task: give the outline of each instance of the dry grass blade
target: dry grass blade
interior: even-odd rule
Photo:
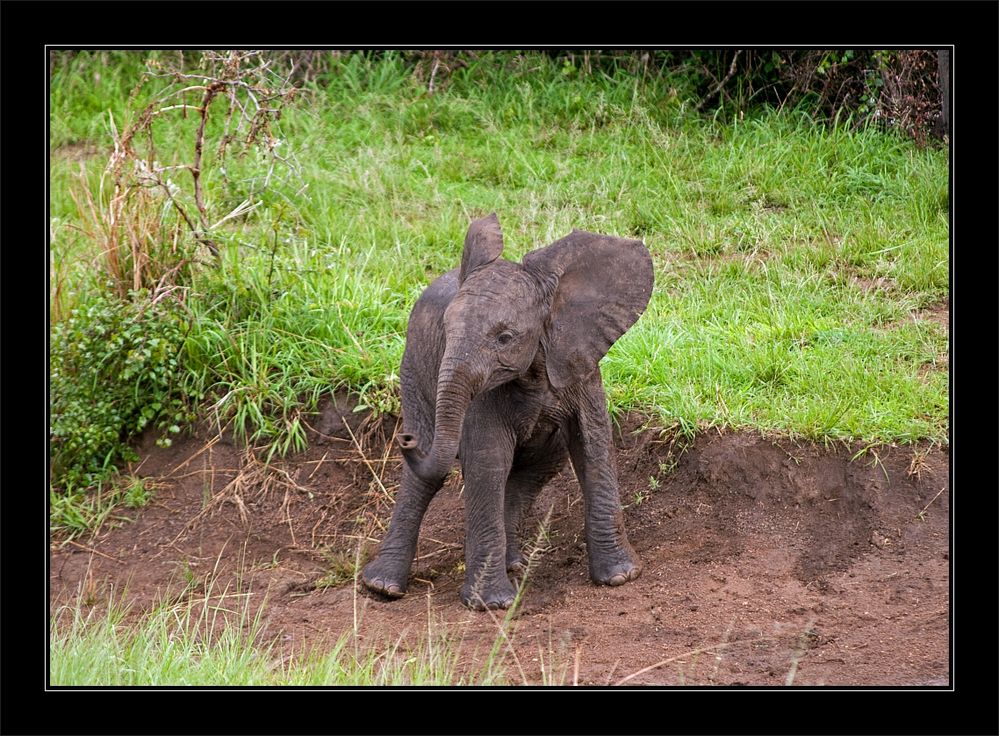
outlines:
[[[214,230],[230,219],[241,216],[253,210],[262,204],[262,201],[251,204],[250,200],[245,200],[238,205],[228,214],[214,224],[210,226],[209,230]]]
[[[125,564],[123,560],[112,556],[95,549],[88,547],[73,540],[68,540],[68,543],[80,549],[100,556],[113,561],[119,564]]]
[[[579,686],[579,673],[582,645],[576,647],[574,658],[573,681],[573,686]]]
[[[186,533],[207,517],[215,513],[225,503],[231,503],[235,506],[244,525],[249,523],[251,514],[245,499],[260,500],[277,487],[285,488],[285,495],[281,510],[286,523],[291,524],[289,491],[309,493],[308,489],[296,482],[287,471],[267,464],[258,459],[252,448],[247,448],[244,453],[241,464],[234,477],[225,484],[222,489],[208,497],[199,513],[189,521],[170,544],[174,544]],[[192,460],[217,442],[217,437],[175,468],[174,472],[187,465]],[[291,538],[295,540],[294,529]]]
[[[188,465],[193,460],[205,452],[211,449],[221,438],[221,433],[211,439],[203,446],[171,470],[168,475],[173,476],[180,470]]]
[[[925,514],[928,509],[937,498],[946,490],[946,486],[941,488],[916,516],[917,519],[922,520],[925,518]]]
[[[917,480],[922,480],[922,474],[927,468],[927,460],[929,453],[929,449],[914,451],[907,473],[908,477],[916,476]]]
[[[485,613],[489,615],[497,630],[498,634],[497,642],[494,646],[493,657],[496,653],[496,645],[501,641],[507,652],[512,658],[524,685],[530,685],[530,682],[514,647],[512,639],[508,632],[510,628],[518,606],[519,600],[514,603],[506,613],[502,620],[498,618],[495,611],[485,607]]]
[[[308,478],[310,480],[312,479],[322,466],[326,459],[328,455],[328,451],[323,454],[319,461],[314,461],[316,466],[310,474]]]
[[[372,464],[365,454],[353,431],[350,427],[345,417],[341,416],[341,420],[348,433],[357,452],[384,496],[386,500],[391,504],[392,498],[383,483],[381,478],[375,470]]]
[[[654,664],[641,669],[621,679],[614,684],[619,686],[646,673],[668,664],[687,657],[728,647],[740,644],[757,642],[762,640],[766,637],[755,637],[757,638],[746,639],[729,642],[721,642],[717,644],[691,650],[660,661]]]
[[[801,659],[807,652],[810,646],[811,639],[814,635],[814,620],[811,620],[799,636],[798,645],[793,653],[791,663],[788,674],[785,680],[785,686],[789,687],[793,685],[796,676],[798,665]]]
[[[714,683],[716,677],[721,664],[722,656],[721,650],[715,655],[715,666],[708,679],[709,682]],[[733,619],[727,627],[721,643],[723,644],[728,642],[735,624],[735,619]]]

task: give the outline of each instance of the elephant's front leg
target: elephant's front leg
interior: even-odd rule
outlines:
[[[464,604],[476,610],[507,608],[515,601],[515,590],[507,574],[506,533],[504,519],[504,490],[510,470],[514,452],[513,435],[505,431],[498,417],[490,417],[488,413],[470,411],[466,415],[460,450],[464,485],[466,526],[465,547],[466,578],[459,594]]]
[[[401,597],[407,590],[410,567],[414,558],[420,526],[428,505],[443,483],[430,484],[420,480],[404,463],[401,483],[388,531],[382,542],[377,556],[364,567],[362,577],[363,584],[370,589],[393,598]]]
[[[581,486],[584,500],[585,530],[591,580],[600,584],[619,585],[637,578],[641,571],[640,562],[629,542],[625,531],[609,417],[600,374],[596,371],[594,379],[580,387],[579,401],[575,415],[566,427],[566,438],[573,466]]]

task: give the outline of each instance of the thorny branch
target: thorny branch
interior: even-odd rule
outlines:
[[[207,52],[201,56],[206,72],[194,74],[161,65],[152,66],[146,75],[147,79],[170,79],[178,88],[171,90],[169,86],[156,97],[119,136],[112,123],[115,151],[107,168],[114,181],[114,195],[112,202],[120,205],[109,214],[110,245],[116,249],[115,224],[120,218],[122,205],[135,187],[154,187],[162,191],[198,243],[206,247],[216,257],[220,250],[210,235],[213,229],[237,214],[244,214],[253,208],[244,203],[225,216],[215,216],[215,226],[210,224],[212,218],[204,187],[206,130],[213,105],[219,98],[228,102],[224,130],[216,155],[216,161],[224,162],[229,146],[236,143],[246,147],[262,143],[272,160],[263,184],[264,189],[269,185],[276,163],[281,162],[297,173],[289,158],[276,155],[277,140],[271,132],[271,124],[280,119],[283,104],[293,99],[296,90],[288,85],[290,74],[283,79],[270,69],[270,61],[250,65],[261,52],[234,51],[225,53]],[[179,109],[185,118],[190,111],[198,116],[192,162],[163,166],[156,161],[153,122],[164,114]],[[182,189],[164,175],[171,170],[187,170],[191,173],[193,188],[191,194],[197,213],[194,217],[181,201]],[[137,151],[133,142],[139,134],[145,134],[148,142],[145,152]],[[199,103],[194,104],[188,96],[202,92]],[[279,82],[274,87],[269,84],[272,77]],[[125,166],[130,160],[133,165],[132,171]]]
[[[190,170],[194,181],[194,197],[200,215],[200,219],[203,232],[207,232],[208,228],[207,212],[204,202],[201,181],[201,162],[204,140],[204,133],[208,118],[208,110],[214,98],[221,88],[221,84],[216,80],[206,89],[205,94],[200,110],[201,121],[197,133],[195,144],[195,156],[193,165]],[[217,256],[217,248],[212,252]]]

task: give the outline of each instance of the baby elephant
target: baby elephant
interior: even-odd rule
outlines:
[[[646,308],[653,288],[653,266],[644,243],[576,230],[550,245],[527,254],[520,264],[501,259],[502,235],[496,214],[472,222],[465,240],[460,267],[439,277],[424,291],[411,312],[401,370],[403,429],[399,441],[405,461],[394,513],[377,557],[365,566],[362,577],[367,588],[394,598],[405,594],[421,522],[428,505],[459,456],[465,484],[466,524],[465,552],[466,578],[459,597],[474,609],[510,607],[516,595],[507,571],[519,572],[525,563],[518,548],[518,528],[522,514],[569,457],[582,488],[590,576],[596,584],[619,585],[638,577],[641,567],[624,531],[609,417],[598,362]]]

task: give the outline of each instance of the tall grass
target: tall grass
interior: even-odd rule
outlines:
[[[345,633],[328,648],[313,647],[301,653],[283,657],[274,641],[265,640],[259,612],[251,616],[246,603],[234,594],[222,594],[214,601],[160,606],[132,621],[124,604],[111,602],[106,610],[84,614],[81,608],[62,609],[53,619],[50,635],[50,685],[55,686],[407,686],[482,684],[457,671],[457,649],[439,631],[409,647],[400,640],[383,650],[363,648],[352,632]]]

